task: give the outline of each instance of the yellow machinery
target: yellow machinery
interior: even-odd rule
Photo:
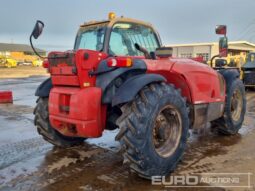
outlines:
[[[42,62],[42,60],[38,58],[38,59],[33,60],[32,62],[32,66],[37,67],[43,66],[42,65],[43,60]]]
[[[249,53],[246,55],[245,51],[237,55],[233,55],[229,52],[228,47],[228,39],[226,35],[227,28],[226,25],[218,25],[216,28],[216,34],[224,35],[224,37],[220,37],[219,42],[219,54],[212,57],[209,63],[208,64],[212,67],[219,71],[223,69],[234,69],[238,70],[240,74],[240,78],[243,82],[246,87],[255,87],[255,53]],[[219,58],[220,59],[215,59],[215,58]]]
[[[240,71],[240,78],[243,82],[246,88],[247,87],[255,87],[255,53],[248,53],[247,56],[242,55],[230,56],[229,56],[225,58],[216,59],[212,66],[215,68],[234,68]]]
[[[244,66],[242,65],[246,63],[246,59],[247,59],[245,54],[242,54],[233,56],[232,57],[229,53],[228,56],[224,58],[220,58],[226,60],[227,65],[225,66],[232,67],[236,67],[241,69],[242,66]],[[214,61],[212,66],[215,67],[216,67],[215,65],[215,61]],[[210,61],[208,61],[208,64],[210,64]]]
[[[17,61],[14,59],[8,57],[2,56],[0,54],[0,65],[5,67],[10,68],[17,67]]]
[[[243,64],[241,68],[242,74],[242,78],[245,86],[248,87],[255,87],[255,52],[251,53],[250,52],[247,56],[247,58],[245,64]]]
[[[40,66],[42,66],[42,60],[35,55],[29,55],[25,54],[22,52],[11,52],[11,57],[16,60],[20,63],[26,65],[30,65],[35,67]]]

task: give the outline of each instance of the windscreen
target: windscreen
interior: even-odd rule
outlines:
[[[104,37],[105,36],[106,24],[102,24],[100,25],[94,25],[85,27],[81,29],[78,33],[75,46],[75,50],[80,49],[86,49],[98,51],[102,51],[103,47]]]
[[[109,47],[109,54],[113,55],[124,56],[141,56],[144,54],[143,53],[137,50],[134,45],[136,43],[145,48],[150,52],[154,52],[159,46],[159,43],[153,30],[149,27],[143,25],[132,23],[116,23],[113,27],[110,38]]]

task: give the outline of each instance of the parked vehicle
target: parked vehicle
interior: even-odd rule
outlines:
[[[42,65],[43,60],[42,62],[42,60],[38,58],[39,59],[37,59],[32,62],[32,66],[37,67],[41,67]]]
[[[228,135],[236,134],[242,126],[246,107],[246,103],[244,86],[236,70],[222,70],[218,72],[206,65],[190,59],[172,58],[162,46],[159,36],[151,24],[140,21],[123,17],[115,18],[114,14],[110,14],[109,19],[105,21],[91,22],[81,25],[77,33],[74,50],[63,52],[55,51],[49,53],[43,64],[52,76],[40,85],[35,94],[38,98],[36,107],[34,111],[35,116],[34,121],[39,134],[46,140],[56,146],[65,147],[81,144],[85,139],[101,137],[104,130],[120,129],[115,139],[121,143],[124,161],[129,163],[131,170],[135,172],[142,177],[149,178],[155,175],[166,175],[173,171],[183,155],[187,142],[189,129],[205,128],[207,122],[211,122],[216,129],[221,133]],[[38,39],[45,25],[38,20],[30,38],[32,48],[32,38]]]
[[[254,53],[249,53],[247,57],[246,62],[241,68],[242,72],[242,76],[243,82],[246,87],[255,87],[255,53],[253,52]]]
[[[17,67],[17,61],[14,59],[4,56],[0,56],[0,65],[7,68],[12,68]]]
[[[217,71],[229,69],[235,70],[240,74],[240,78],[243,82],[245,87],[255,87],[255,53],[249,53],[246,58],[246,59],[243,58],[243,56],[235,56],[229,57],[228,54],[228,42],[226,34],[226,26],[221,25],[220,27],[225,27],[225,33],[220,33],[225,35],[222,38],[221,36],[219,45],[221,50],[220,49],[220,54],[218,55],[213,56],[210,62],[210,63],[213,68],[213,60],[218,57],[220,57],[221,58],[215,60],[215,64],[214,69],[219,70]],[[246,60],[244,64],[241,64],[241,61]],[[228,59],[222,57],[227,57],[228,55]],[[221,46],[224,45],[224,48]],[[222,42],[224,41],[225,43]]]

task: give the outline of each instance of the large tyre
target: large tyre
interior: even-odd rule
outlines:
[[[220,118],[212,122],[212,126],[216,128],[219,132],[225,135],[233,135],[237,133],[242,126],[243,123],[246,110],[246,103],[245,88],[241,80],[239,79],[235,79],[227,88],[226,102],[225,104],[224,115]]]
[[[37,105],[35,108],[34,113],[35,117],[34,119],[34,123],[37,128],[38,133],[47,141],[56,146],[61,147],[70,147],[75,145],[82,144],[84,140],[84,138],[70,137],[65,136],[61,134],[53,128],[51,127],[49,119],[48,106],[48,98],[39,98],[37,101]]]
[[[186,144],[188,134],[189,122],[188,113],[185,100],[181,95],[180,92],[175,89],[173,85],[168,85],[164,83],[159,84],[155,83],[143,88],[132,102],[126,104],[121,108],[123,113],[117,121],[117,125],[119,126],[120,130],[115,139],[120,141],[122,147],[124,162],[128,162],[132,171],[136,172],[140,176],[146,178],[151,178],[151,176],[160,175],[166,175],[175,169],[178,162],[183,155]]]

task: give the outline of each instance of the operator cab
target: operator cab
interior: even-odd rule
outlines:
[[[154,58],[155,52],[159,52],[161,45],[161,41],[159,35],[151,25],[147,23],[133,19],[125,18],[124,17],[116,18],[114,13],[109,13],[109,20],[98,22],[91,22],[81,25],[76,37],[74,48],[75,50],[82,49],[87,49],[104,52],[112,56],[126,56],[137,57]]]

